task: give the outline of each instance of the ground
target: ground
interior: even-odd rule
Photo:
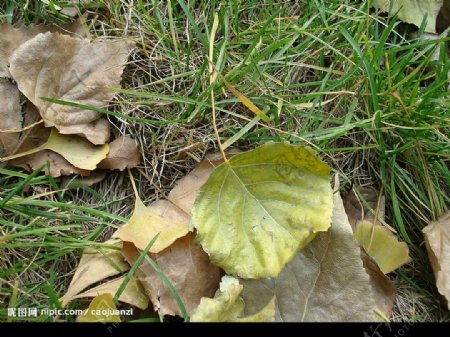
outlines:
[[[209,38],[215,11],[219,19],[212,61],[223,76],[270,117],[270,123],[262,122],[243,106],[223,84],[214,88],[218,131],[224,144],[246,150],[268,141],[284,140],[313,147],[341,178],[343,197],[354,186],[372,186],[386,195],[386,220],[409,245],[413,261],[389,276],[395,281],[398,293],[393,320],[427,321],[448,320],[448,314],[437,292],[423,242],[421,229],[446,211],[449,203],[449,120],[447,39],[423,40],[422,31],[369,9],[368,2],[352,1],[174,1],[129,1],[95,0],[83,6],[87,27],[92,37],[105,36],[133,41],[136,45],[123,75],[122,90],[109,108],[123,117],[109,117],[116,135],[127,134],[136,140],[143,155],[143,163],[133,171],[141,197],[146,203],[165,196],[177,180],[188,172],[209,152],[218,151],[212,123],[208,63]],[[7,306],[45,308],[56,304],[67,288],[84,247],[103,241],[130,216],[133,205],[133,193],[127,172],[113,172],[102,182],[91,187],[66,190],[38,199],[26,199],[35,194],[60,190],[61,183],[41,174],[33,177],[22,171],[3,167],[0,171],[0,195],[3,199],[13,191],[15,202],[0,206],[0,235],[8,234],[7,240],[0,239],[0,299],[3,303],[0,320],[7,320]],[[19,25],[46,23],[61,24],[74,20],[43,1],[7,0],[0,4],[0,19]],[[137,117],[139,121],[130,121],[128,116]]]

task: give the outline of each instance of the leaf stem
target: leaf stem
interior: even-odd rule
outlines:
[[[213,58],[214,42],[218,26],[218,16],[217,11],[214,15],[214,19],[213,24],[211,31],[209,45],[209,68],[208,66],[210,77],[210,85],[214,85],[213,84],[217,76],[217,72],[215,72],[212,62]],[[217,127],[216,118],[215,100],[214,93],[214,89],[212,88],[210,93],[211,97],[212,118],[212,122],[215,135],[218,142],[218,146],[225,163],[228,163],[228,160],[225,154],[224,150]]]

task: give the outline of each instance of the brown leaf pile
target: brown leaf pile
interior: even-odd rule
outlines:
[[[120,87],[121,78],[132,44],[123,40],[86,40],[80,20],[64,26],[50,26],[44,25],[15,27],[7,23],[0,24],[0,98],[3,104],[0,108],[0,161],[31,171],[45,165],[42,170],[47,174],[56,177],[74,174],[89,176],[92,170],[84,167],[112,170],[121,170],[137,166],[140,161],[140,154],[134,140],[125,136],[117,138],[108,145],[111,133],[109,122],[97,112],[83,107],[105,108],[117,93],[108,87]],[[49,102],[45,98],[76,103],[84,108]],[[90,159],[90,152],[102,148],[101,155]],[[77,166],[77,158],[87,157],[82,167]],[[81,138],[86,139],[93,146],[87,146]],[[55,136],[50,145],[45,143],[50,141],[50,134]],[[62,149],[68,145],[70,149]]]

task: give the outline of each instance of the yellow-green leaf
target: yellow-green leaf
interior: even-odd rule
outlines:
[[[302,146],[270,142],[254,150],[237,155],[216,168],[200,191],[193,209],[193,224],[197,230],[199,239],[205,251],[209,254],[212,261],[227,272],[245,278],[275,277],[297,252],[313,239],[317,232],[325,231],[330,227],[332,208],[332,192],[329,180],[330,167],[318,159],[312,151]]]
[[[243,287],[236,278],[229,276],[223,276],[219,289],[214,298],[202,298],[200,304],[192,313],[190,321],[193,322],[269,322],[274,321],[275,315],[275,303],[274,298],[259,312],[253,315],[247,317],[239,318],[243,313],[245,305],[243,300],[240,296]]]
[[[375,260],[381,271],[385,274],[391,272],[410,261],[409,252],[409,248],[405,242],[399,242],[394,234],[389,229],[384,226],[367,221],[361,221],[357,223],[354,235],[359,244],[363,247],[367,254]]]
[[[118,311],[115,304],[112,296],[108,293],[102,294],[94,298],[86,311],[82,314],[77,317],[77,322],[109,322],[107,323],[116,322],[121,322],[120,316],[118,315]]]
[[[57,130],[53,128],[47,141],[34,149],[7,157],[1,159],[1,161],[5,161],[18,158],[45,150],[51,150],[61,155],[70,163],[76,167],[85,170],[94,170],[101,161],[106,158],[109,151],[109,147],[107,144],[99,146],[95,146],[84,138],[74,135],[66,135],[60,134]]]

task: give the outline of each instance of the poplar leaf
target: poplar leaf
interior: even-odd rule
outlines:
[[[312,151],[301,146],[270,142],[254,150],[239,154],[217,167],[200,190],[193,208],[193,216],[192,221],[204,250],[210,255],[211,261],[231,274],[246,278],[274,277],[278,275],[285,264],[289,262],[297,252],[312,240],[317,232],[326,231],[331,224],[332,200],[332,192],[329,180],[330,167],[318,159]]]

